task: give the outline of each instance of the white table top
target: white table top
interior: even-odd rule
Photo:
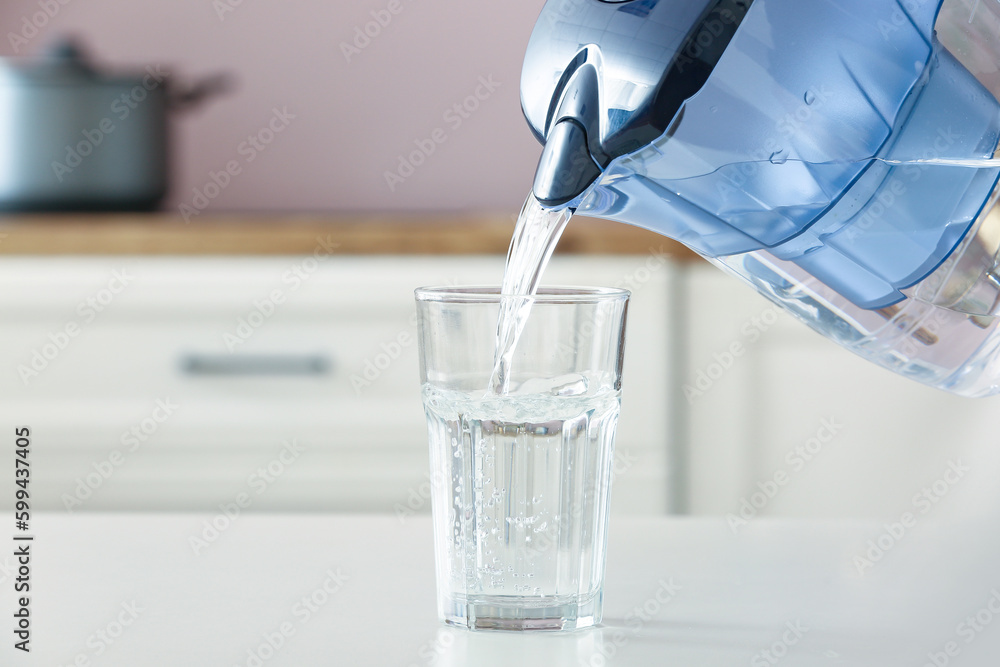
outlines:
[[[321,665],[421,667],[515,665],[519,667],[605,665],[735,666],[740,665],[922,667],[936,652],[939,666],[994,667],[1000,663],[1000,614],[987,609],[1000,609],[1000,540],[995,521],[953,527],[922,523],[911,529],[871,568],[860,574],[855,561],[884,530],[880,523],[756,521],[735,535],[723,520],[612,518],[604,627],[565,634],[474,633],[445,627],[436,620],[430,521],[424,517],[313,515],[244,515],[197,556],[188,542],[210,516],[166,514],[42,514],[34,517],[32,555],[33,652],[28,657],[12,649],[12,579],[0,582],[0,614],[6,619],[0,665],[105,665],[139,667],[150,665],[303,667]],[[271,652],[262,636],[282,631],[289,635]],[[313,595],[314,612],[300,602]],[[263,645],[263,661],[250,656]]]

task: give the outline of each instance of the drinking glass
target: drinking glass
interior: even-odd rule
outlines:
[[[603,288],[546,288],[533,297],[501,297],[499,287],[431,287],[416,290],[423,404],[427,419],[431,462],[432,506],[439,616],[445,623],[475,629],[514,630],[569,630],[595,625],[601,618],[614,441],[620,405],[623,350],[629,291]],[[493,387],[499,311],[503,302],[518,307],[524,326],[510,359],[508,391],[499,394]]]

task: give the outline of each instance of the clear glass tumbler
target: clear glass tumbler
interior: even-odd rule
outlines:
[[[443,288],[416,289],[423,398],[429,433],[439,615],[445,623],[475,629],[516,630],[570,630],[595,625],[601,618],[614,438],[619,414],[624,336],[629,292],[622,290],[594,288],[551,288],[538,291],[509,366],[510,389],[501,396],[491,389],[500,301],[499,287]]]

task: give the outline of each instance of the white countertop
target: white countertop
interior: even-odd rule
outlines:
[[[6,619],[0,665],[217,666],[492,666],[675,665],[679,667],[744,665],[922,667],[937,652],[938,666],[993,667],[1000,663],[1000,614],[988,611],[989,602],[1000,613],[1000,538],[994,520],[954,527],[923,522],[908,530],[873,567],[860,574],[855,561],[885,529],[879,523],[755,521],[735,535],[723,520],[612,518],[604,622],[600,628],[564,634],[473,633],[445,627],[436,620],[431,525],[426,517],[311,515],[243,515],[196,556],[188,539],[201,533],[209,514],[40,514],[32,520],[32,652],[29,657],[12,648],[13,581],[0,570],[0,613]],[[281,647],[271,652],[265,637]],[[312,597],[313,612],[301,600]]]

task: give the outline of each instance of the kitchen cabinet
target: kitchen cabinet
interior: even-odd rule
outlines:
[[[244,495],[254,510],[384,511],[404,518],[430,510],[426,447],[419,397],[412,289],[421,284],[496,283],[512,221],[393,222],[368,219],[327,226],[315,221],[228,221],[189,228],[172,222],[126,218],[88,220],[85,227],[57,219],[0,223],[0,350],[0,391],[4,428],[28,423],[38,432],[36,494],[41,508],[78,511],[115,509],[210,510]],[[1000,456],[993,419],[999,398],[964,400],[905,380],[855,357],[778,311],[751,289],[657,237],[620,225],[572,224],[545,282],[624,286],[632,288],[613,512],[635,514],[689,512],[697,515],[897,518],[905,511],[976,514],[1000,505]],[[957,484],[939,483],[956,464],[971,469]],[[315,260],[319,239],[333,239],[331,253]]]
[[[7,257],[0,265],[0,344],[5,360],[0,378],[0,396],[7,425],[30,424],[35,434],[33,487],[39,509],[100,510],[212,510],[243,497],[254,510],[328,510],[393,512],[402,517],[430,510],[426,436],[420,400],[412,289],[422,284],[497,283],[502,272],[502,256],[334,256],[322,254],[263,257],[165,257],[133,256]],[[676,267],[657,254],[597,257],[570,256],[554,259],[546,281],[559,284],[630,285],[635,293],[630,313],[624,404],[618,442],[616,512],[663,513],[671,508],[672,386],[672,295]]]
[[[694,514],[763,516],[896,518],[905,512],[938,516],[978,514],[1000,505],[995,479],[1000,478],[1000,449],[997,445],[996,418],[1000,398],[966,399],[920,385],[863,361],[784,314],[748,287],[706,264],[689,264],[679,277],[685,300],[681,344],[686,351],[679,381],[688,387],[677,414],[684,418],[684,451],[689,452],[690,509]],[[970,469],[953,485],[952,465],[958,463]]]

